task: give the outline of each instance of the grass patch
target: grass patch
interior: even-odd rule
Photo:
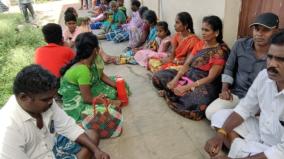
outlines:
[[[16,29],[18,25],[23,24],[24,20],[21,14],[0,14],[0,95],[1,93],[0,100],[0,106],[1,108],[12,94],[12,86],[14,78],[16,75],[23,67],[33,63],[33,58],[35,49],[40,46],[45,44],[42,35],[41,30],[30,25],[22,25],[22,31],[18,32],[17,33]]]

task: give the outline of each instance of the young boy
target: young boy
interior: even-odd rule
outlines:
[[[71,13],[67,13],[66,15],[65,13],[64,21],[65,19],[65,24],[67,27],[64,32],[63,34],[64,40],[64,41],[66,44],[68,46],[72,48],[74,47],[75,40],[76,38],[80,33],[80,31],[78,27],[77,26],[77,19],[75,15]]]
[[[84,130],[76,124],[74,120],[70,117],[54,102],[53,98],[57,91],[56,87],[57,83],[56,77],[38,65],[31,65],[22,69],[16,76],[13,86],[13,94],[8,101],[0,111],[0,158],[3,159],[30,159],[51,158],[88,159],[92,158],[101,159],[109,159],[109,155],[102,151],[97,147],[98,141],[98,137],[95,131],[91,130],[84,132]],[[57,139],[55,146],[54,139]]]
[[[43,26],[42,31],[44,38],[47,43],[47,45],[37,48],[35,54],[35,63],[41,65],[41,66],[49,71],[58,78],[60,77],[60,69],[67,64],[73,59],[75,54],[71,48],[64,46],[63,47],[63,43],[62,30],[60,25],[54,23],[50,23]]]

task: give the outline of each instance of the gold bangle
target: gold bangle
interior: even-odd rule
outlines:
[[[226,129],[221,128],[217,130],[217,132],[222,134],[226,137],[228,133],[224,130]]]

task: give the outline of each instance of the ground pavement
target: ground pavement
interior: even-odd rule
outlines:
[[[201,121],[193,121],[179,116],[168,108],[164,99],[158,96],[156,90],[152,85],[148,72],[145,68],[137,65],[107,65],[105,69],[106,74],[111,75],[121,75],[129,83],[132,93],[132,95],[129,100],[129,105],[123,109],[124,121],[124,127],[122,136],[114,139],[102,140],[100,147],[111,155],[113,159],[199,159],[208,158],[203,149],[203,147],[207,139],[214,135],[213,130],[209,127],[209,122],[205,120]],[[102,41],[102,45],[105,51],[110,54],[115,55],[121,54],[121,50],[127,46],[127,43],[115,44],[111,42]]]
[[[109,153],[112,159],[204,159],[209,157],[203,149],[205,143],[214,133],[207,120],[199,121],[194,121],[181,117],[169,109],[164,99],[158,96],[156,90],[152,85],[148,71],[143,67],[136,65],[114,65],[112,64],[105,67],[105,73],[109,75],[121,75],[129,83],[132,94],[129,100],[129,105],[123,109],[124,120],[123,127],[123,132],[121,136],[117,138],[102,140],[100,144],[101,149]],[[122,50],[127,47],[127,42],[116,44],[106,41],[100,41],[105,52],[112,55],[118,55],[122,54]],[[79,15],[82,16],[88,15],[87,11],[79,11]]]
[[[113,64],[105,66],[105,73],[109,75],[121,75],[129,83],[132,93],[132,95],[129,100],[129,105],[123,109],[124,121],[123,128],[123,132],[121,136],[117,138],[102,140],[100,144],[101,149],[110,154],[112,159],[204,159],[209,158],[204,151],[203,147],[207,139],[214,135],[213,130],[209,127],[209,122],[205,120],[201,121],[194,121],[183,118],[172,111],[167,107],[165,100],[157,95],[156,90],[152,85],[148,72],[145,68],[135,65],[111,65]],[[44,24],[48,22],[58,22],[63,25],[62,12],[69,6],[75,6],[78,10],[78,4],[72,4],[78,2],[77,0],[63,0],[48,3],[35,5],[35,9],[37,13],[38,24]],[[123,49],[127,46],[127,42],[118,44],[114,44],[113,42],[101,41],[102,46],[106,52],[112,55],[120,55]],[[88,15],[87,11],[78,11],[80,16]]]

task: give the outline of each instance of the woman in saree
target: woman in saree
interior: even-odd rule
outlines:
[[[148,24],[145,20],[144,22],[144,16],[143,18],[144,13],[148,10],[148,7],[144,6],[140,7],[139,10],[136,12],[138,12],[136,25],[129,26],[129,43],[127,48],[125,49],[129,49],[136,48],[142,46],[147,39],[147,37],[149,33],[150,28]],[[140,25],[137,25],[138,24]]]
[[[80,33],[76,39],[75,44],[77,52],[75,57],[69,64],[62,68],[61,72],[62,76],[60,84],[59,93],[62,97],[64,111],[70,116],[74,118],[78,124],[82,125],[85,129],[94,128],[94,124],[98,124],[94,122],[91,119],[97,116],[94,114],[94,110],[96,107],[96,111],[100,110],[104,111],[104,109],[108,108],[107,106],[111,105],[111,109],[114,116],[122,118],[121,112],[119,107],[121,103],[119,100],[116,100],[117,93],[116,90],[116,85],[115,81],[104,74],[103,70],[104,66],[104,62],[99,54],[99,49],[98,41],[96,36],[90,32]],[[113,135],[119,136],[121,131],[121,127],[113,132]]]
[[[152,10],[149,10],[145,11],[143,19],[144,19],[149,27],[149,33],[145,42],[143,46],[137,47],[131,50],[133,53],[131,54],[135,54],[138,51],[144,49],[151,48],[153,44],[154,42],[155,44],[155,40],[157,36],[157,17],[156,13]]]
[[[103,36],[107,36],[107,32],[108,33],[112,31],[114,31],[122,26],[126,21],[126,17],[124,13],[119,8],[118,10],[118,5],[116,1],[111,1],[110,4],[109,3],[112,13],[112,15],[108,15],[112,17],[111,19],[110,17],[111,21],[105,21],[103,24],[103,29],[105,30],[106,34],[106,35],[99,37],[102,38],[106,38]]]
[[[117,64],[127,64],[125,63],[132,64],[137,64],[137,63],[134,58],[134,56],[138,51],[146,49],[151,49],[155,47],[155,48],[158,46],[154,45],[157,43],[155,42],[157,35],[157,18],[156,13],[152,10],[146,10],[144,14],[144,18],[146,22],[150,29],[149,28],[149,33],[145,42],[142,46],[134,48],[130,50],[129,50],[124,54],[117,57]],[[124,61],[120,59],[126,59],[127,62],[122,62],[120,61]]]
[[[164,69],[172,68],[177,66],[181,66],[184,64],[185,60],[188,55],[192,50],[196,43],[199,42],[199,39],[194,33],[193,23],[192,18],[190,14],[186,12],[182,12],[177,14],[175,22],[175,29],[177,33],[172,37],[172,43],[171,41],[172,50],[169,56],[168,57],[151,59],[149,61],[149,66],[150,70],[155,70],[154,72]]]
[[[191,52],[182,68],[178,71],[173,69],[163,70],[156,73],[153,77],[153,84],[159,91],[160,95],[165,97],[170,108],[179,114],[187,118],[195,120],[201,120],[204,116],[205,109],[206,109],[208,104],[218,97],[221,85],[220,76],[222,72],[228,55],[229,49],[223,41],[222,28],[222,22],[218,16],[208,16],[203,18],[202,29],[202,34],[203,40],[198,43]]]

